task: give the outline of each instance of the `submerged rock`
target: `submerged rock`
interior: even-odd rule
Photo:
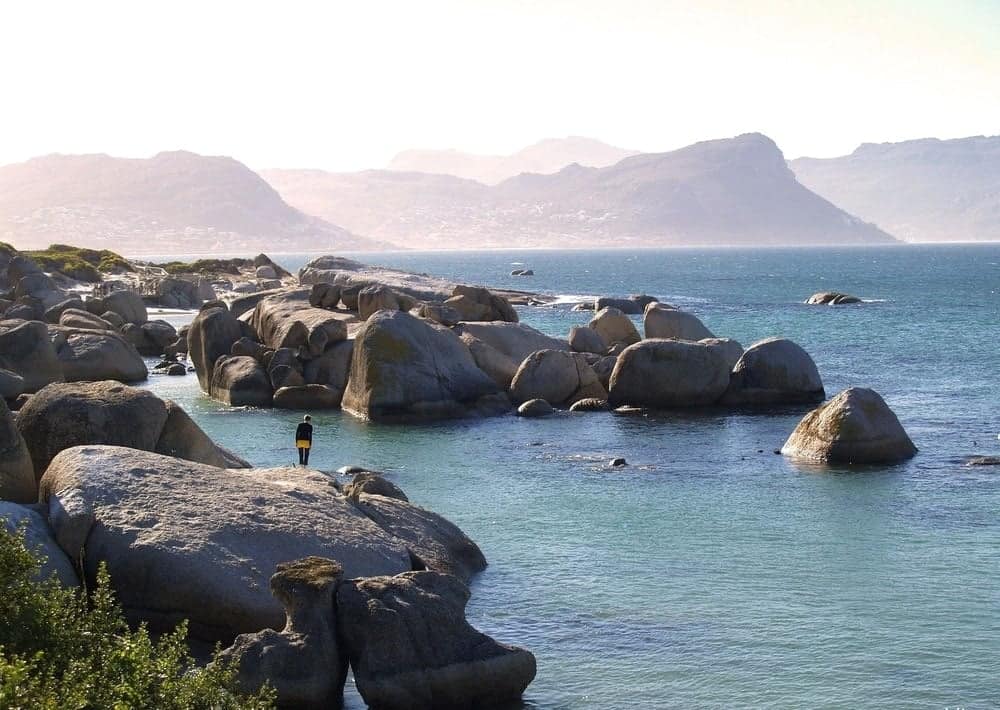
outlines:
[[[421,571],[386,577],[352,580],[342,583],[337,592],[337,624],[348,652],[358,690],[368,705],[386,710],[425,708],[465,708],[486,706],[517,699],[534,678],[536,671],[535,658],[529,651],[501,644],[471,627],[466,620],[464,611],[470,591],[459,579],[447,574]]]
[[[799,423],[782,448],[781,453],[787,456],[819,462],[864,464],[869,463],[891,463],[907,459],[916,454],[917,450],[893,412],[877,392],[864,388],[849,388],[806,415]]]

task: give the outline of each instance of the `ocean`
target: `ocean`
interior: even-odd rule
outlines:
[[[1000,467],[966,467],[968,456],[1000,453],[1000,244],[843,248],[598,251],[407,252],[350,255],[360,260],[489,285],[564,295],[623,295],[646,292],[694,313],[717,335],[749,344],[772,335],[792,338],[815,358],[829,397],[849,386],[871,386],[886,398],[921,452],[900,465],[856,468],[802,465],[775,454],[808,407],[755,412],[678,411],[646,416],[567,412],[543,419],[499,418],[404,426],[364,424],[338,412],[313,413],[317,439],[311,464],[328,472],[352,463],[383,471],[416,503],[449,517],[480,545],[491,565],[474,580],[468,614],[471,623],[497,639],[529,648],[538,658],[538,675],[523,697],[526,708],[977,708],[1000,707]],[[261,466],[292,464],[291,437],[299,412],[232,410],[203,396],[193,375],[149,380],[152,391],[180,402],[215,440]],[[590,317],[559,306],[519,308],[521,321],[557,336]],[[819,290],[840,290],[864,298],[859,306],[804,306],[805,298]],[[294,271],[310,258],[286,254],[275,260]],[[349,683],[346,708],[364,706]],[[508,277],[513,268],[532,268],[535,277]],[[608,461],[624,456],[630,465],[612,470]]]

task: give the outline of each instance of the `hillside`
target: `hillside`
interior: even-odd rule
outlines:
[[[831,159],[802,158],[789,163],[802,184],[851,212],[908,241],[1000,240],[1000,140],[999,136],[949,140],[927,139],[885,144],[863,144],[850,155]]]
[[[523,173],[552,174],[573,163],[595,167],[606,167],[636,153],[592,139],[580,137],[569,137],[562,139],[546,139],[506,156],[479,155],[450,150],[415,150],[405,151],[396,155],[387,167],[390,171],[416,172],[454,176],[492,185]]]
[[[523,174],[493,186],[449,176],[384,171],[338,174],[315,171],[268,171],[263,174],[289,203],[368,237],[400,243],[415,248],[555,247],[703,245],[814,244],[881,243],[895,241],[887,234],[847,213],[798,184],[777,146],[765,135],[747,134],[736,138],[703,142],[670,153],[634,155],[604,169],[571,165],[552,175]]]
[[[208,157],[186,152],[165,152],[148,159],[124,159],[101,155],[51,155],[0,167],[0,239],[24,249],[45,247],[51,243],[67,243],[98,249],[109,248],[132,255],[163,253],[212,253],[313,248],[318,250],[378,248],[376,244],[350,234],[346,230],[292,208],[261,177],[237,161],[226,157]]]

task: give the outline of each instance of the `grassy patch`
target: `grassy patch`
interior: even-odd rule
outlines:
[[[103,273],[117,273],[134,270],[131,264],[117,253],[107,250],[96,250],[56,244],[44,250],[23,252],[44,270],[50,272],[59,272],[75,279],[88,282],[101,282]]]
[[[247,268],[253,266],[252,260],[240,258],[232,259],[200,259],[190,263],[175,261],[153,265],[162,268],[170,274],[183,274],[196,273],[201,274],[224,273],[238,276],[241,268]]]

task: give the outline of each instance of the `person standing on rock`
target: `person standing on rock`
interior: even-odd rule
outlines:
[[[305,415],[303,421],[298,425],[295,436],[299,457],[299,465],[304,466],[308,465],[309,455],[311,447],[313,430],[310,415]]]

